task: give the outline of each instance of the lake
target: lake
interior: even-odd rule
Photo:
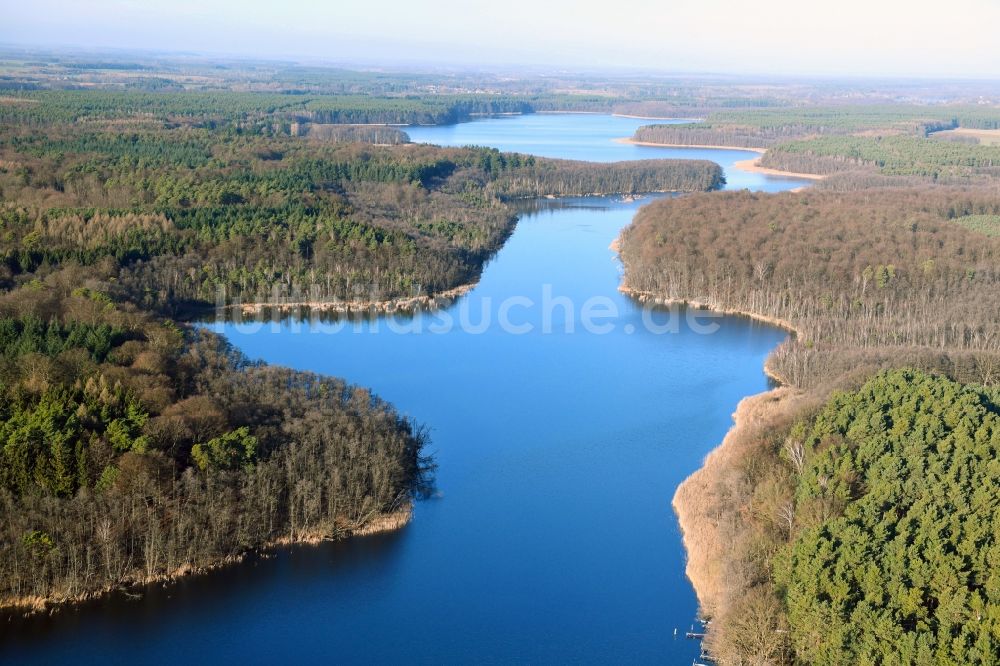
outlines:
[[[726,171],[727,189],[749,189],[757,191],[777,192],[807,185],[809,181],[774,177],[745,172],[734,168],[733,163],[759,157],[758,153],[751,151],[690,148],[666,148],[634,145],[617,141],[631,136],[638,127],[653,123],[677,124],[691,122],[687,120],[653,120],[594,114],[564,114],[552,113],[493,118],[447,126],[402,127],[413,141],[451,146],[486,146],[547,157],[604,162],[645,159],[702,159],[716,162]]]
[[[725,435],[738,400],[768,388],[761,364],[786,333],[742,318],[643,309],[617,291],[621,269],[609,245],[644,202],[611,198],[566,199],[525,213],[511,238],[486,268],[479,286],[444,311],[408,318],[353,322],[224,323],[212,325],[252,358],[343,377],[371,389],[429,428],[438,469],[436,497],[417,503],[413,523],[397,532],[313,547],[302,547],[147,592],[140,601],[111,597],[76,610],[3,628],[0,662],[175,663],[192,660],[256,663],[297,660],[351,663],[482,663],[539,662],[691,664],[699,645],[682,637],[695,620],[696,599],[684,573],[684,553],[670,501],[677,486]],[[726,168],[730,186],[775,191],[800,186],[803,182],[732,171],[731,163],[754,156],[742,151],[657,149],[614,143],[644,121],[607,116],[554,114],[482,120],[454,126],[409,129],[412,139],[450,145],[478,144],[548,156],[598,160],[685,157],[712,159]]]

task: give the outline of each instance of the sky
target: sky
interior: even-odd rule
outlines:
[[[576,69],[615,68],[686,72],[1000,78],[1000,0],[755,0],[491,0],[131,0],[0,0],[0,44],[161,50],[364,64],[425,64],[454,66],[531,65]]]

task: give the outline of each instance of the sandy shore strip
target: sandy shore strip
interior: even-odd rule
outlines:
[[[766,431],[775,418],[796,408],[802,402],[803,393],[785,386],[741,399],[733,416],[733,424],[720,445],[707,455],[701,467],[681,483],[673,497],[672,504],[680,524],[686,555],[685,572],[695,590],[702,615],[712,616],[722,601],[723,581],[728,574],[727,555],[730,549],[730,535],[723,510],[729,497],[724,481],[730,477],[734,463],[747,456],[746,445],[755,439],[754,434]]]
[[[676,117],[650,116],[619,113],[612,113],[611,116],[616,117],[633,119],[648,120],[680,121],[684,121],[694,123],[704,121],[700,118]]]
[[[629,137],[622,137],[614,140],[619,143],[652,147],[677,148],[704,149],[713,150],[724,150],[754,152],[760,154],[766,153],[766,149],[762,148],[735,146],[718,145],[696,144],[679,144],[661,143],[637,141]]]
[[[825,179],[825,175],[801,173],[786,171],[764,167],[759,165],[759,158],[740,161],[734,163],[734,168],[747,172],[780,177],[817,181]],[[800,190],[800,188],[795,189]]]
[[[785,171],[759,166],[759,158],[738,161],[733,164],[734,168],[747,172],[780,177],[817,181],[825,179],[825,175],[801,173]],[[714,150],[726,150],[752,152],[762,155],[766,153],[766,149],[762,148],[735,146],[694,144],[674,144],[637,141],[627,137],[615,139],[616,142],[642,146],[672,148],[684,148]],[[800,192],[803,188],[795,188],[793,192]]]
[[[474,289],[478,283],[470,283],[432,294],[384,300],[356,301],[304,301],[241,303],[229,305],[224,309],[237,309],[244,315],[258,315],[269,310],[283,312],[295,310],[310,310],[327,313],[341,314],[378,312],[389,313],[399,311],[409,312],[420,310],[432,310],[450,303]]]

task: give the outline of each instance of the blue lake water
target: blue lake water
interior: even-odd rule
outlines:
[[[734,169],[733,163],[759,157],[758,153],[750,151],[690,148],[669,148],[633,145],[616,140],[632,136],[638,127],[653,123],[685,123],[689,120],[653,120],[594,114],[531,114],[487,119],[447,126],[416,126],[403,128],[413,141],[448,146],[489,146],[504,150],[556,158],[606,162],[645,159],[703,159],[717,162],[725,171],[728,189],[750,189],[756,191],[776,192],[803,186],[807,181],[761,175]]]
[[[438,497],[418,503],[412,524],[395,533],[282,551],[275,556],[149,591],[141,601],[105,600],[0,634],[0,662],[138,663],[319,661],[345,663],[691,663],[699,645],[682,637],[696,616],[696,600],[684,573],[684,553],[670,501],[677,486],[724,436],[737,401],[768,387],[761,363],[786,333],[740,318],[697,318],[684,311],[648,313],[618,292],[621,268],[608,246],[645,200],[572,199],[523,216],[509,242],[488,265],[477,288],[447,309],[412,319],[341,322],[226,323],[214,326],[254,359],[337,375],[374,390],[430,429],[438,470]],[[655,149],[612,143],[645,121],[589,115],[546,115],[476,121],[451,127],[411,129],[412,139],[443,144],[475,144],[574,159],[612,160],[654,157],[703,157],[724,165],[753,156],[741,152]],[[802,182],[732,174],[730,186],[779,191]]]

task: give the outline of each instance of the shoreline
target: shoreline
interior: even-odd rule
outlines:
[[[360,301],[301,301],[237,303],[227,305],[216,310],[237,310],[243,315],[259,315],[268,310],[276,310],[280,312],[305,309],[337,314],[368,313],[374,312],[385,313],[400,311],[409,312],[440,307],[472,291],[479,283],[474,282],[438,292],[432,295],[423,294],[416,296],[382,300]]]
[[[675,116],[668,117],[639,115],[632,114],[616,113],[612,112],[611,116],[616,117],[645,120],[667,120],[686,121],[694,123],[697,122],[703,122],[704,119],[700,118],[677,117]]]
[[[799,339],[804,340],[805,336],[803,332],[789,321],[759,313],[731,308],[722,308],[706,300],[700,300],[696,298],[677,298],[664,297],[652,292],[634,289],[623,283],[618,287],[618,291],[643,303],[651,303],[657,305],[667,306],[682,305],[696,309],[708,310],[726,315],[738,316],[754,320],[780,328],[794,335]],[[764,373],[781,384],[788,384],[769,369],[765,366]],[[617,237],[608,248],[618,253],[620,246]]]
[[[675,148],[683,148],[717,150],[724,150],[753,152],[763,155],[767,149],[763,148],[705,144],[682,144],[662,143],[639,141],[635,140],[630,137],[623,137],[614,139],[615,142],[633,145],[652,147]]]
[[[772,368],[770,362],[772,351],[761,368],[765,375],[779,386],[741,398],[732,417],[733,423],[720,443],[708,452],[699,467],[682,481],[675,491],[671,504],[679,524],[685,555],[685,574],[695,591],[701,617],[711,617],[719,603],[720,588],[717,582],[725,577],[725,572],[719,568],[724,564],[727,544],[722,535],[719,507],[725,502],[719,486],[730,461],[741,453],[736,444],[747,440],[746,433],[753,429],[764,427],[774,413],[796,404],[806,393],[796,388]],[[652,292],[633,289],[623,282],[618,288],[620,292],[641,302],[667,306],[684,305],[747,318],[781,328],[800,339],[804,338],[803,332],[787,320],[738,309],[714,307],[706,300],[664,297]],[[619,236],[608,247],[617,254],[621,254]]]
[[[817,174],[810,174],[786,171],[760,166],[759,162],[760,158],[745,160],[734,163],[734,167],[745,172],[756,173],[766,175],[814,181],[819,181],[823,180],[828,176]]]
[[[760,157],[751,159],[734,162],[732,167],[745,172],[780,177],[805,180],[816,182],[825,179],[826,175],[802,173],[781,170],[760,166]],[[721,150],[753,152],[763,156],[768,150],[763,148],[704,144],[683,144],[661,143],[638,141],[628,137],[624,137],[613,140],[619,143],[641,146],[684,149],[683,148],[714,150]],[[796,188],[793,192],[801,191],[801,188]]]
[[[397,509],[375,514],[365,521],[342,528],[340,532],[329,535],[316,532],[308,532],[295,536],[286,536],[277,538],[235,554],[228,555],[212,563],[196,567],[184,564],[172,571],[147,576],[125,577],[119,583],[77,594],[55,597],[27,597],[0,599],[0,617],[8,619],[25,619],[44,613],[52,614],[88,603],[117,592],[125,593],[154,585],[166,585],[187,577],[208,575],[224,568],[240,564],[253,554],[269,557],[274,555],[274,551],[299,546],[315,546],[323,543],[390,532],[402,529],[412,520],[413,502],[407,501]]]
[[[671,503],[679,524],[686,557],[685,574],[691,583],[698,600],[700,614],[705,617],[713,617],[722,600],[719,582],[725,578],[725,555],[728,550],[728,543],[724,536],[724,527],[719,508],[726,503],[726,490],[720,484],[733,460],[746,452],[736,447],[742,443],[753,440],[752,432],[766,428],[772,418],[793,406],[803,397],[804,393],[789,386],[781,386],[770,390],[748,396],[740,400],[732,417],[732,424],[721,442],[706,455],[700,467],[690,475],[678,486]]]

